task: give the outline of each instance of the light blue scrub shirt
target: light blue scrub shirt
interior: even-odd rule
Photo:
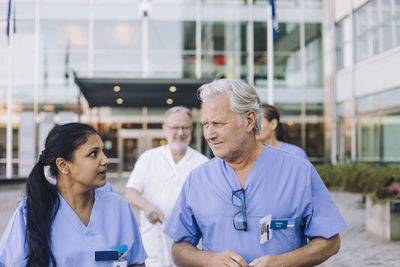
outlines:
[[[281,146],[279,148],[289,153],[295,154],[296,155],[307,160],[309,160],[308,156],[306,154],[303,149],[295,145],[286,143],[285,142],[281,142]]]
[[[101,190],[95,190],[95,199],[90,218],[89,224],[85,226],[77,215],[63,198],[59,194],[60,200],[60,206],[53,223],[51,238],[52,246],[52,251],[58,266],[112,266],[112,262],[95,262],[95,251],[110,250],[112,246],[128,245],[128,249],[125,259],[129,264],[139,264],[144,263],[147,257],[143,247],[139,230],[136,221],[129,205],[123,198],[114,193]],[[26,199],[24,199],[14,214],[5,231],[0,242],[0,262],[9,266],[25,266],[28,252],[27,244],[25,242],[26,218]]]
[[[294,250],[306,244],[307,238],[318,237],[329,238],[347,228],[346,224],[322,181],[313,166],[307,161],[294,155],[272,147],[266,146],[262,152],[250,173],[244,186],[247,212],[248,228],[246,232],[235,230],[233,224],[233,215],[241,209],[232,205],[232,192],[241,188],[238,178],[232,168],[219,158],[215,158],[192,171],[185,183],[171,215],[166,225],[164,232],[175,241],[186,241],[196,246],[202,237],[202,250],[213,251],[223,251],[229,249],[239,254],[249,263],[256,258],[269,254],[280,254]],[[274,220],[280,219],[288,222],[288,228],[279,230],[272,230],[272,239],[260,245],[260,231],[259,220],[270,214]]]

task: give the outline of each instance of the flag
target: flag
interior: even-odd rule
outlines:
[[[270,4],[272,9],[272,16],[273,34],[273,40],[276,41],[278,39],[279,35],[279,24],[276,15],[275,4],[275,0],[270,0]]]
[[[10,34],[10,28],[11,12],[14,14],[12,14],[13,24],[13,31],[15,34],[16,30],[15,12],[15,6],[12,0],[9,0],[8,7],[7,23],[7,27],[6,32],[8,38]]]

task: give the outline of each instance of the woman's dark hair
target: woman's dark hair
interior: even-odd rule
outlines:
[[[91,126],[79,123],[69,123],[67,124],[55,126],[49,133],[46,139],[45,148],[40,155],[39,160],[35,165],[30,173],[26,185],[27,209],[26,240],[28,247],[27,266],[42,267],[51,265],[56,267],[56,260],[51,249],[51,234],[52,224],[59,207],[60,202],[56,187],[47,180],[44,173],[44,166],[49,166],[51,176],[57,179],[58,173],[58,169],[56,163],[56,158],[62,158],[68,161],[73,161],[73,152],[86,142],[89,136],[97,133]]]
[[[287,142],[287,140],[283,130],[283,127],[280,121],[280,115],[278,110],[274,106],[266,104],[262,104],[261,106],[262,112],[263,117],[264,117],[270,122],[274,119],[278,120],[277,121],[277,126],[275,130],[275,133],[277,140],[285,142]]]

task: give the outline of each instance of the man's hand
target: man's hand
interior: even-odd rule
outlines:
[[[267,255],[254,259],[250,264],[249,262],[249,266],[254,267],[266,267],[283,266],[278,259],[279,259],[279,255]]]
[[[246,267],[248,266],[246,262],[243,257],[242,257],[238,254],[234,252],[229,250],[226,250],[222,252],[213,252],[213,253],[209,255],[209,257],[207,261],[207,267],[217,267],[221,266],[240,267]]]
[[[163,224],[165,217],[162,211],[156,206],[151,203],[148,203],[143,210],[146,217],[150,223],[155,224],[158,222]]]

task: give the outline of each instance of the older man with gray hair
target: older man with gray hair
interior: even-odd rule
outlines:
[[[256,135],[260,129],[260,99],[252,87],[242,82],[224,79],[203,85],[198,91],[202,102],[201,119],[205,138],[216,157],[192,171],[186,181],[165,228],[164,232],[175,241],[171,252],[176,265],[183,266],[310,266],[319,264],[337,252],[340,246],[339,232],[346,230],[346,224],[322,181],[313,166],[308,161],[279,149],[263,145],[256,140]],[[202,237],[202,250],[195,248]]]
[[[163,130],[167,138],[167,145],[151,149],[143,153],[138,159],[127,183],[127,187],[125,196],[132,206],[141,210],[140,226],[143,244],[148,255],[146,262],[146,266],[163,267],[174,266],[171,256],[172,239],[163,234],[164,220],[168,218],[185,180],[191,170],[208,160],[205,156],[189,147],[191,139],[192,127],[192,123],[190,111],[185,107],[177,106],[167,110],[164,117]]]

